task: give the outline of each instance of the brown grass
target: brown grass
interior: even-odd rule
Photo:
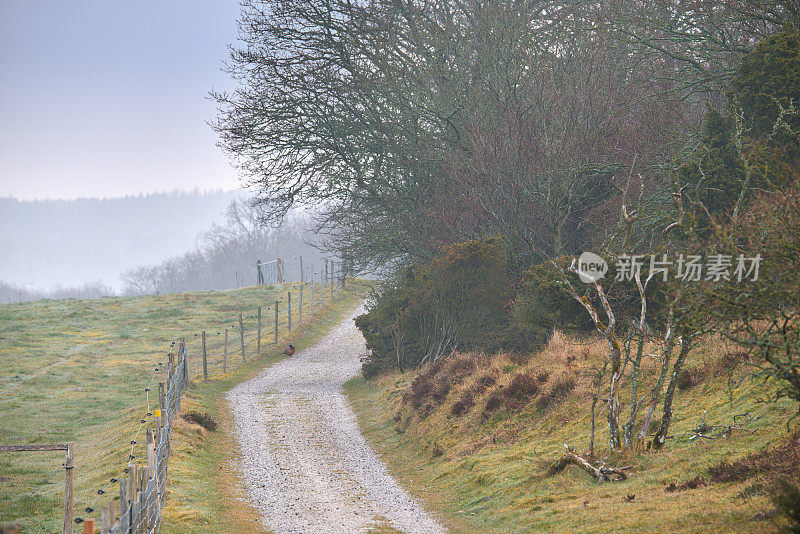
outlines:
[[[405,375],[392,374],[373,381],[355,380],[347,386],[364,432],[399,479],[432,507],[455,532],[481,532],[651,530],[662,531],[773,530],[786,522],[773,514],[765,468],[786,477],[800,462],[781,445],[786,438],[785,425],[796,409],[787,402],[761,404],[759,399],[769,397],[769,388],[761,383],[744,380],[746,355],[734,352],[719,339],[705,339],[689,359],[689,369],[700,370],[701,382],[676,394],[674,423],[665,449],[659,452],[638,449],[613,454],[608,450],[605,414],[598,416],[595,455],[613,465],[632,465],[631,478],[623,483],[597,485],[575,467],[549,478],[543,476],[551,462],[562,454],[565,442],[582,451],[588,444],[593,372],[606,361],[607,347],[603,341],[573,340],[556,331],[547,348],[529,358],[474,355],[475,370],[466,376],[460,373],[435,393],[439,398],[427,405],[434,392],[423,392],[422,384],[438,387],[449,364],[442,362]],[[687,438],[703,422],[714,425],[732,424],[733,414],[753,413],[744,427],[753,433],[735,429],[730,436],[712,440]],[[643,362],[641,393],[646,392],[660,371],[660,360],[647,356]],[[411,404],[411,382],[416,382],[427,411],[423,418]],[[629,402],[630,384],[627,379],[620,383],[620,401]],[[650,425],[657,426],[662,413],[660,405]],[[715,481],[724,471],[732,482]],[[778,451],[767,459],[759,451]],[[460,362],[456,368],[468,369],[473,365]],[[656,353],[656,347],[647,346],[647,353]],[[770,516],[773,521],[756,523]]]

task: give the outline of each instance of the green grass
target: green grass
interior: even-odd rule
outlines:
[[[85,508],[98,508],[119,491],[110,478],[119,476],[127,463],[130,446],[143,417],[152,424],[147,414],[147,386],[153,386],[148,398],[151,411],[157,406],[156,383],[164,380],[166,371],[153,372],[159,362],[165,362],[173,342],[184,336],[190,351],[190,374],[195,376],[202,371],[197,332],[206,329],[211,359],[219,357],[223,328],[230,328],[229,365],[239,363],[238,314],[243,313],[246,331],[254,332],[256,307],[263,307],[263,353],[275,352],[271,345],[274,314],[266,308],[277,300],[281,301],[280,337],[285,338],[286,292],[294,287],[289,285],[279,287],[134,297],[0,304],[0,444],[19,444],[75,442],[75,515],[86,516]],[[19,523],[26,532],[60,532],[63,510],[63,453],[0,453],[0,523]],[[246,338],[246,352],[249,358],[256,352],[253,334]],[[135,461],[141,462],[144,454],[141,444],[134,445]],[[245,368],[253,369],[267,360],[260,359]],[[306,288],[305,313],[308,318],[308,293]],[[211,369],[212,376],[220,376],[219,367]],[[296,285],[293,292],[295,309],[297,304]],[[107,493],[99,497],[98,489]]]
[[[346,383],[346,393],[357,413],[360,427],[393,474],[452,530],[457,532],[614,531],[775,531],[781,523],[780,519],[761,521],[754,517],[773,508],[766,491],[759,486],[768,474],[740,482],[712,484],[689,491],[665,492],[670,481],[680,484],[699,475],[708,477],[707,469],[725,459],[736,459],[787,439],[786,423],[797,408],[788,402],[762,403],[765,387],[747,381],[731,390],[725,377],[712,378],[676,396],[676,414],[671,434],[679,435],[697,426],[704,418],[711,424],[730,424],[734,414],[749,412],[759,417],[746,425],[747,430],[735,430],[731,437],[713,440],[680,438],[669,439],[664,451],[630,451],[620,454],[608,454],[604,413],[598,417],[597,455],[613,465],[634,465],[629,481],[596,485],[585,472],[573,466],[553,476],[545,476],[550,463],[563,454],[565,442],[582,452],[587,447],[590,421],[588,379],[581,366],[564,364],[567,354],[580,357],[583,347],[566,343],[563,338],[520,366],[501,356],[487,363],[449,393],[443,404],[422,420],[401,399],[417,372],[394,373],[366,382],[361,376]],[[478,397],[473,408],[463,416],[453,416],[450,409],[461,393],[492,367],[499,377],[496,387],[507,386],[514,374],[528,368],[533,375],[545,367],[551,371],[550,385],[559,373],[572,374],[579,386],[563,400],[542,409],[533,399],[518,412],[502,408],[487,415],[484,404],[492,388]],[[713,361],[722,347],[713,347],[695,357],[693,366]],[[602,359],[603,345],[592,348]],[[625,502],[626,495],[636,495],[631,502]]]

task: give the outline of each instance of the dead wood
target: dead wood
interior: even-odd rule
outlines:
[[[576,465],[586,471],[595,478],[598,484],[608,481],[613,482],[625,481],[629,477],[626,471],[631,470],[632,466],[618,467],[608,466],[602,461],[596,465],[579,455],[569,446],[565,443],[566,454],[551,464],[548,470],[548,476],[558,473],[571,464]]]

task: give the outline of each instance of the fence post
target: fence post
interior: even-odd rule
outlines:
[[[291,303],[291,292],[288,292],[287,307],[287,331],[291,331],[292,308]]]
[[[65,470],[65,506],[63,530],[64,534],[72,534],[73,530],[73,495],[74,443],[67,443],[67,447],[64,466]]]
[[[121,534],[128,531],[131,523],[129,489],[129,480],[125,479],[119,479],[120,489],[120,532]]]
[[[166,416],[165,394],[164,383],[160,382],[158,385],[159,399],[160,409]]]
[[[278,258],[277,261],[277,280],[279,284],[283,284],[284,282],[284,276],[283,263],[282,259]]]
[[[111,526],[111,511],[113,508],[113,503],[103,507],[101,511],[101,534],[109,534]]]
[[[240,339],[241,351],[243,362],[244,363],[246,363],[246,359],[244,341],[244,331],[242,314],[240,312],[239,316],[240,332]]]
[[[304,281],[303,261],[302,256],[299,256],[300,268],[300,282],[303,283]]]
[[[188,384],[189,377],[188,370],[188,350],[186,349],[185,340],[182,340],[181,345],[181,360],[183,364],[183,385],[178,393],[178,404],[180,401],[180,395],[185,389]]]
[[[223,359],[223,371],[225,374],[227,365],[228,343],[228,330],[226,327],[225,332],[224,348]]]
[[[261,347],[261,315],[262,311],[260,305],[257,310],[257,349],[256,353],[260,355]]]
[[[301,285],[300,288],[299,300],[298,313],[298,324],[302,323],[303,300],[303,285]]]
[[[137,464],[130,462],[129,465],[129,480],[128,487],[130,499],[130,503],[129,530],[133,532],[135,531],[138,508],[138,479]]]
[[[207,367],[207,361],[206,338],[206,331],[202,331],[202,348],[203,370],[203,378],[204,382],[208,380]]]
[[[323,285],[323,295],[324,293],[324,284],[327,282],[328,278],[328,260],[326,259],[324,260],[325,264],[324,272]]]
[[[275,315],[274,328],[274,343],[277,344],[278,340],[278,319],[279,309],[278,311],[279,305],[279,301],[275,301],[275,312],[274,317]]]
[[[147,453],[147,473],[146,478],[148,479],[153,478],[155,470],[155,446],[154,433],[152,429],[146,429]]]
[[[95,520],[92,518],[88,518],[84,520],[83,529],[84,534],[94,534],[95,532]]]
[[[153,497],[154,481],[156,460],[154,434],[152,429],[147,429],[146,433],[147,443],[147,470],[145,480],[146,523],[146,527],[148,532],[155,526],[155,519],[153,516],[153,510],[155,503]]]
[[[325,306],[325,283],[323,280],[322,287],[322,292],[321,290],[322,298],[322,308],[326,307]],[[326,272],[327,270],[327,264],[326,266]],[[326,273],[326,278],[327,276],[327,271]]]

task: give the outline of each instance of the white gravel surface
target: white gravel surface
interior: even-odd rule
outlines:
[[[356,533],[387,524],[400,531],[411,533],[437,533],[445,531],[397,483],[371,449],[360,432],[354,413],[345,399],[342,388],[345,381],[360,371],[359,355],[365,352],[364,340],[352,321],[361,309],[336,327],[320,342],[266,369],[255,378],[234,388],[227,394],[235,420],[235,431],[242,453],[241,470],[249,498],[261,514],[265,526],[276,533]]]

